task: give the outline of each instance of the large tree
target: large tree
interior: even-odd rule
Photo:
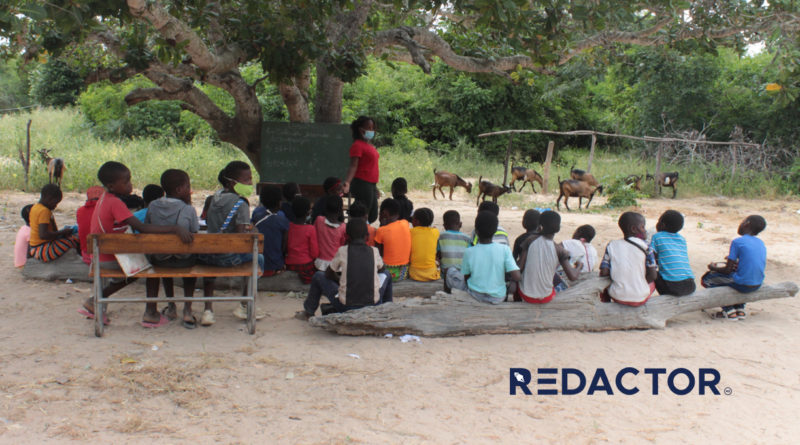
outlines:
[[[498,74],[519,80],[526,70],[546,72],[596,48],[614,48],[619,45],[674,45],[689,41],[709,49],[721,44],[743,48],[748,42],[768,40],[779,48],[794,44],[799,8],[794,0],[707,0],[690,2],[678,0],[631,1],[627,0],[247,0],[206,1],[196,0],[10,0],[6,9],[0,11],[0,35],[8,40],[0,49],[8,55],[22,55],[27,59],[48,57],[67,60],[83,74],[86,84],[105,80],[119,82],[141,73],[156,86],[134,90],[125,97],[129,105],[151,100],[178,100],[183,108],[200,116],[226,141],[240,148],[258,166],[262,112],[255,93],[255,83],[266,80],[277,84],[292,121],[341,122],[342,86],[364,74],[368,54],[413,63],[428,73],[433,56],[457,70]],[[205,82],[229,92],[235,103],[235,112],[229,116],[197,86]],[[245,63],[260,63],[267,76],[252,83],[245,82],[239,68]],[[311,92],[312,72],[316,80],[316,90]]]

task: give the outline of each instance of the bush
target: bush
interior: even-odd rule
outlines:
[[[617,209],[629,207],[634,207],[638,206],[637,199],[644,197],[631,186],[633,185],[626,185],[624,176],[617,176],[605,191],[608,197],[606,207],[612,209]]]
[[[65,63],[54,59],[40,66],[33,74],[31,84],[31,95],[34,100],[40,104],[59,107],[74,104],[84,85],[83,80],[79,73],[73,70]]]

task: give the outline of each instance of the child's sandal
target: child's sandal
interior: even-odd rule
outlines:
[[[716,319],[724,319],[730,321],[737,321],[738,319],[736,310],[730,309],[732,310],[728,310],[718,311],[718,312],[714,314],[713,318]]]
[[[746,318],[746,312],[743,310],[737,310],[736,313],[737,319],[742,320]]]

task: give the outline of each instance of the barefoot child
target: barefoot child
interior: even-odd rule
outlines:
[[[439,268],[436,263],[436,255],[438,239],[440,235],[438,229],[431,227],[434,219],[434,215],[432,210],[428,208],[420,208],[413,212],[412,223],[414,227],[410,230],[411,236],[411,246],[409,270],[409,276],[412,280],[421,281],[431,281],[438,280],[440,276]]]
[[[766,221],[761,215],[750,215],[741,222],[738,228],[739,237],[732,241],[725,265],[721,267],[713,263],[708,265],[709,272],[703,275],[701,282],[702,286],[707,288],[712,287],[729,286],[744,294],[758,290],[763,282],[767,252],[763,241],[756,236],[766,228]],[[722,307],[722,311],[716,314],[715,318],[724,318],[733,321],[746,318],[745,303],[731,306]]]
[[[653,235],[651,241],[651,246],[655,254],[658,264],[658,275],[655,281],[655,285],[660,295],[684,296],[693,293],[696,287],[688,256],[686,240],[678,232],[683,228],[684,218],[680,213],[674,210],[667,210],[660,217],[656,227],[658,232]]]
[[[453,210],[449,210],[443,214],[443,224],[446,231],[439,235],[437,246],[437,258],[440,264],[441,274],[443,278],[447,277],[447,270],[452,267],[460,271],[464,253],[471,244],[469,235],[460,232],[462,225],[459,212]],[[450,292],[445,279],[443,279],[445,292]]]
[[[318,257],[315,259],[314,264],[317,271],[325,271],[339,248],[345,244],[346,240],[346,227],[343,221],[342,198],[334,195],[325,196],[325,212],[314,220],[314,226],[317,238],[318,248]]]
[[[388,271],[394,282],[400,281],[407,278],[411,251],[411,237],[409,225],[407,221],[399,218],[400,206],[398,202],[390,197],[381,202],[380,213],[381,227],[376,230],[375,241]]]
[[[292,212],[296,217],[289,225],[286,264],[287,270],[296,271],[301,281],[305,284],[309,284],[316,270],[314,265],[314,261],[319,255],[319,249],[316,231],[314,225],[307,224],[307,218],[310,213],[310,203],[308,199],[302,196],[296,196],[292,203]]]
[[[192,233],[197,233],[199,229],[198,217],[194,208],[191,204],[191,187],[189,175],[184,170],[168,169],[161,176],[161,187],[166,196],[149,202],[145,219],[146,223],[156,225],[177,225],[184,228]],[[197,257],[190,254],[156,254],[149,256],[149,260],[154,266],[173,267],[177,268],[194,266]],[[184,302],[182,322],[187,329],[195,329],[197,321],[192,312],[191,302]],[[146,285],[147,297],[154,298],[158,297],[159,278],[146,278]],[[196,277],[183,277],[183,289],[185,297],[192,297],[196,282]],[[164,289],[165,295],[170,298],[174,296],[173,279],[166,277],[161,279]],[[162,311],[163,315],[172,320],[177,318],[177,311],[174,303],[170,303]],[[156,305],[149,305],[150,315],[155,317]],[[147,197],[147,189],[142,193]]]
[[[72,228],[58,229],[52,212],[58,205],[62,199],[62,192],[56,184],[47,184],[41,190],[39,202],[31,207],[29,218],[31,227],[29,256],[45,262],[50,262],[62,256],[71,248],[79,249],[80,244],[78,236]]]
[[[617,303],[632,306],[640,306],[645,304],[655,289],[654,281],[657,275],[657,268],[653,252],[644,241],[646,236],[645,219],[641,214],[633,212],[625,212],[619,217],[618,225],[623,233],[624,239],[611,241],[607,247],[600,268],[599,276],[610,276],[612,283],[608,288],[604,289],[601,295],[601,300],[607,302],[612,300]]]
[[[285,267],[284,259],[286,254],[289,225],[289,221],[280,209],[281,199],[281,189],[275,185],[266,185],[261,190],[260,199],[261,205],[254,210],[251,220],[255,227],[264,237],[264,271],[262,276],[272,276],[282,272]]]
[[[21,217],[25,223],[18,231],[16,236],[14,249],[15,255],[15,268],[23,268],[27,260],[29,249],[29,243],[31,230],[30,225],[30,218],[29,220],[30,210],[34,206],[30,204],[25,206],[21,210]]]
[[[177,225],[157,226],[143,223],[135,217],[119,197],[130,195],[132,189],[131,172],[124,164],[113,161],[108,161],[102,165],[98,171],[98,179],[103,184],[105,191],[98,200],[91,222],[90,234],[97,233],[125,233],[128,228],[144,233],[176,233],[184,243],[192,242],[193,236],[187,229]],[[135,281],[135,277],[127,279],[112,279],[104,288],[102,292],[102,298],[107,298],[111,295],[131,282]],[[115,257],[109,254],[100,254],[98,258],[92,258],[92,261],[99,261],[101,269],[120,269]],[[143,317],[142,324],[148,327],[159,326],[167,322],[166,318],[162,317],[156,312],[154,316],[146,311]],[[93,319],[94,308],[93,300],[90,296],[84,303],[81,313]]]

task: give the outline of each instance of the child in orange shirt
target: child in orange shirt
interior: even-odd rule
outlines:
[[[381,227],[376,230],[375,241],[384,261],[387,271],[391,274],[393,283],[407,278],[411,251],[411,235],[408,221],[399,218],[400,206],[396,200],[389,198],[380,203],[380,217]]]
[[[29,218],[31,230],[29,243],[30,247],[29,256],[45,262],[52,261],[62,256],[71,248],[79,249],[80,244],[78,236],[74,232],[73,228],[58,229],[52,212],[62,200],[62,192],[56,184],[47,184],[42,188],[39,202],[31,208]]]
[[[432,210],[428,208],[420,208],[413,212],[412,221],[414,227],[410,230],[411,236],[411,250],[409,272],[409,276],[412,280],[421,281],[433,281],[440,278],[440,273],[436,263],[437,244],[439,236],[439,232],[436,228],[430,227],[434,219],[434,215]]]

